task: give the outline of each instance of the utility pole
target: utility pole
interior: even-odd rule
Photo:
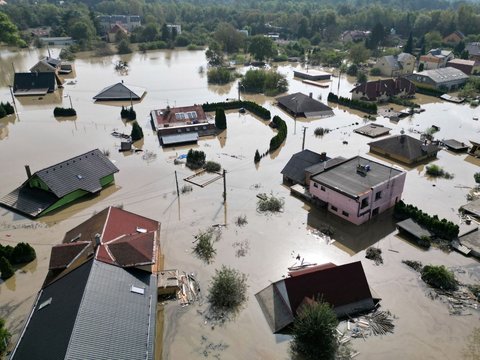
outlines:
[[[71,96],[69,95],[70,104],[70,108],[73,109],[72,100],[71,101]]]
[[[177,171],[175,171],[175,178],[176,184],[177,196],[179,197],[180,194],[179,189],[177,174]]]
[[[224,190],[223,194],[224,204],[226,201],[226,171],[227,170],[223,169],[223,184]]]
[[[12,88],[12,85],[9,85],[10,95],[11,93],[12,101],[14,106],[15,112],[18,118],[18,111],[16,105],[16,103]]]
[[[305,144],[305,139],[306,131],[307,127],[303,127],[303,136],[302,147],[302,151],[304,150]]]
[[[238,83],[238,101],[242,100],[240,98],[240,80]]]

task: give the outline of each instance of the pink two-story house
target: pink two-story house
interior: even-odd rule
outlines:
[[[310,194],[315,198],[326,204],[329,211],[357,225],[361,224],[390,208],[401,199],[407,172],[359,156],[346,160],[316,175],[311,177],[309,185]]]

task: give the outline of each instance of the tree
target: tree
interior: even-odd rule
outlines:
[[[88,25],[86,22],[80,20],[76,22],[70,27],[70,34],[73,39],[78,40],[90,41],[92,39],[93,35],[93,31]]]
[[[427,265],[422,268],[421,275],[422,280],[431,286],[437,288],[449,291],[456,290],[458,287],[457,282],[455,278],[453,273],[445,268],[445,266],[439,266]]]
[[[424,69],[424,63],[420,63],[418,67],[418,72],[422,72]]]
[[[411,31],[408,38],[408,39],[403,51],[406,53],[408,53],[412,54],[413,50],[413,36]]]
[[[216,269],[215,274],[212,278],[208,292],[208,299],[212,312],[217,315],[230,314],[234,314],[239,311],[241,307],[247,300],[247,276],[235,269],[222,265],[220,270]]]
[[[14,269],[8,259],[2,256],[1,258],[0,256],[0,277],[4,280],[6,280],[14,275]]]
[[[186,166],[193,170],[196,169],[202,168],[204,165],[206,156],[204,152],[200,150],[196,150],[190,149],[187,154],[186,162]]]
[[[124,39],[119,42],[117,47],[118,49],[118,54],[128,54],[132,52],[132,49],[130,48],[130,44],[128,40]]]
[[[386,38],[387,34],[384,27],[381,23],[376,23],[371,32],[370,37],[368,43],[369,47],[367,47],[371,50],[375,50],[380,45],[382,45]]]
[[[480,172],[476,172],[474,175],[474,179],[477,184],[480,184]]]
[[[27,263],[33,261],[36,257],[36,253],[33,247],[27,243],[19,242],[14,248],[11,255],[11,260],[13,264],[18,264]]]
[[[132,125],[131,137],[132,141],[137,141],[143,138],[144,137],[142,128],[141,128],[139,124],[135,121]]]
[[[205,54],[208,61],[209,65],[214,66],[218,66],[223,64],[223,53],[222,51],[219,43],[215,41],[212,41],[209,45],[208,49],[207,49]]]
[[[218,108],[216,109],[215,120],[215,125],[218,129],[223,130],[227,128],[227,125],[225,112],[223,108]]]
[[[20,38],[17,27],[14,25],[6,14],[0,11],[0,41],[10,45],[17,45],[22,47],[26,47],[26,43]]]
[[[262,35],[259,35],[251,37],[250,44],[248,48],[249,53],[257,60],[262,61],[267,58],[269,58],[275,55],[274,45],[273,40],[269,38]]]
[[[141,41],[145,42],[149,42],[154,41],[156,40],[159,34],[158,24],[154,23],[150,23],[146,25],[142,31],[141,36]]]
[[[359,64],[365,62],[370,56],[370,52],[362,43],[358,43],[353,45],[350,49],[349,55],[349,59],[355,64]]]
[[[4,354],[5,350],[6,351],[8,343],[10,339],[11,335],[5,326],[5,320],[2,318],[0,318],[0,355]]]
[[[254,163],[256,163],[260,162],[261,158],[260,154],[258,150],[258,148],[255,153],[254,159]]]
[[[454,52],[456,56],[461,56],[463,52],[465,49],[465,43],[464,41],[460,41],[454,48]]]
[[[440,47],[442,44],[442,38],[441,34],[437,31],[431,31],[426,34],[425,35],[425,40],[426,46],[428,49],[432,49]]]
[[[363,71],[358,71],[357,74],[357,82],[360,83],[364,83],[368,81],[368,77],[366,73]]]
[[[337,317],[329,304],[322,301],[313,301],[305,304],[297,311],[297,316],[294,321],[292,335],[291,349],[294,354],[306,360],[333,360],[337,351],[336,330],[338,323]]]
[[[218,24],[215,32],[213,36],[214,36],[215,40],[219,43],[224,51],[228,53],[237,52],[244,44],[245,38],[245,34],[241,33],[234,28],[231,24],[223,22],[223,23]]]

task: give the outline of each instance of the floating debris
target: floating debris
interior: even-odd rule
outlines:
[[[147,150],[145,150],[142,156],[142,159],[148,162],[150,162],[156,160],[157,156],[157,154],[151,151]]]
[[[366,254],[365,256],[366,258],[374,261],[376,266],[377,265],[383,264],[383,259],[381,254],[382,252],[382,250],[378,248],[370,247],[366,250]]]

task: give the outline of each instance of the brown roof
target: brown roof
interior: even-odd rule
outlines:
[[[362,83],[350,91],[352,92],[363,93],[366,98],[370,100],[376,100],[379,96],[385,95],[389,97],[397,95],[405,91],[409,95],[414,95],[416,91],[415,85],[410,81],[404,78],[397,78],[395,79],[388,79],[373,81]]]
[[[114,265],[118,265],[122,267],[126,267],[151,264],[155,261],[154,257],[155,241],[155,233],[150,233],[142,234],[126,235],[110,242],[104,247],[109,255],[108,259],[97,259]]]
[[[306,298],[315,299],[320,298],[334,307],[338,307],[367,299],[373,299],[370,290],[361,262],[357,262],[329,268],[306,274],[285,279],[285,283],[292,312],[295,314],[300,306]]]
[[[467,75],[471,74],[476,63],[474,60],[454,59],[451,60],[447,62],[447,67],[452,67],[457,69],[461,71]]]
[[[176,107],[172,108],[168,107],[165,109],[155,110],[151,111],[152,118],[156,124],[156,126],[169,126],[183,124],[188,123],[203,122],[207,122],[207,117],[201,105],[192,105],[194,106]]]
[[[82,241],[66,244],[62,244],[52,247],[50,261],[49,266],[49,270],[65,269],[89,247],[90,243],[91,242]]]

